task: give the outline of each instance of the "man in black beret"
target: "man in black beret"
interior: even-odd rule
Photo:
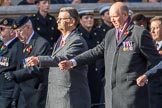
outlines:
[[[33,67],[27,67],[26,64],[26,58],[30,56],[47,55],[49,54],[50,50],[50,44],[43,38],[36,33],[33,29],[33,27],[31,21],[28,16],[21,16],[17,18],[16,18],[12,26],[12,27],[16,32],[17,37],[19,38],[22,43],[24,43],[23,54],[20,65],[20,69],[16,71],[11,71],[5,74],[5,78],[9,80],[15,80],[19,85],[19,90],[16,92],[20,92],[15,95],[19,94],[18,104],[18,108],[45,108],[46,96],[47,93],[48,69],[39,69],[37,66]]]
[[[0,34],[2,42],[0,45],[0,86],[0,108],[12,108],[10,107],[14,108],[16,107],[15,104],[15,99],[13,98],[13,94],[16,87],[16,83],[13,81],[8,81],[4,78],[4,74],[8,72],[9,71],[15,71],[17,69],[19,61],[21,57],[22,51],[22,44],[19,40],[19,39],[14,36],[16,36],[14,31],[11,27],[14,20],[15,19],[9,18],[4,18],[0,23]]]
[[[50,0],[36,0],[35,3],[38,9],[38,12],[37,13],[32,15],[30,18],[32,22],[33,26],[33,28],[36,32],[50,43],[51,47],[51,53],[53,49],[53,47],[54,45],[61,33],[60,32],[57,28],[57,25],[55,17],[53,17],[53,16],[49,14],[50,4]]]

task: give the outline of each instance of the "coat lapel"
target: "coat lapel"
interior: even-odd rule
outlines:
[[[56,55],[59,51],[65,48],[64,46],[60,46],[58,47],[57,45],[60,44],[61,38],[62,37],[60,37],[57,43],[58,44],[55,44],[53,54],[52,52],[52,56]],[[69,43],[71,37],[75,32],[77,30],[75,30],[70,33],[65,41],[66,45],[65,45],[66,47],[68,42]]]
[[[24,49],[26,51],[23,51],[25,55],[24,56],[24,57],[28,57],[31,52],[32,52],[33,48],[34,45],[35,47],[35,42],[38,37],[35,33],[34,34],[29,43]]]
[[[117,46],[119,47],[123,42],[124,40],[130,36],[131,36],[132,31],[130,30],[132,30],[134,26],[133,26],[131,23],[128,27],[123,33],[119,42]]]
[[[9,49],[13,46],[14,43],[18,41],[18,38],[15,38],[8,46],[4,46],[4,44],[1,44],[0,48],[1,47],[0,55],[3,55],[7,53]],[[4,48],[3,49],[3,47],[4,47]]]

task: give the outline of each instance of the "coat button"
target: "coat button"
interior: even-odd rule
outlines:
[[[55,38],[51,37],[51,41],[52,40]]]
[[[38,26],[37,30],[40,31],[40,28]]]
[[[95,71],[98,71],[97,67],[96,69],[95,67]]]
[[[51,27],[51,30],[54,30],[54,27]]]
[[[52,17],[49,17],[49,20],[52,20]]]

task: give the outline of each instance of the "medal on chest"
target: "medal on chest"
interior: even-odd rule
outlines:
[[[0,56],[0,65],[3,66],[7,66],[5,67],[9,66],[9,58],[8,57]]]
[[[2,53],[6,47],[5,45],[2,45],[0,49],[0,53]]]
[[[132,51],[133,49],[133,42],[131,41],[125,41],[121,44],[123,45],[123,49],[124,53],[126,51]]]

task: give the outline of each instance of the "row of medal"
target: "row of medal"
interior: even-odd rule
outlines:
[[[123,51],[132,51],[133,49],[133,42],[131,41],[125,41],[121,44],[123,44]]]
[[[26,68],[27,67],[26,63],[27,63],[26,57],[24,60],[23,58],[23,67]]]
[[[0,56],[0,65],[3,66],[9,66],[9,58],[2,56]]]

